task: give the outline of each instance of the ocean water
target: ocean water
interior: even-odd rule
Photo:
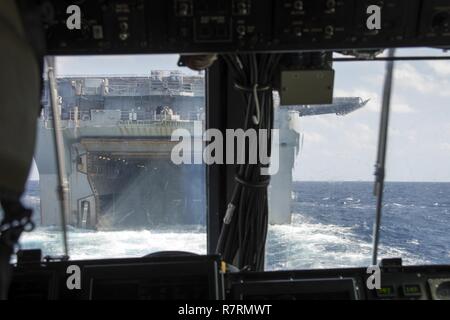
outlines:
[[[296,182],[294,185],[292,207],[292,223],[288,225],[270,226],[266,248],[266,270],[325,268],[368,266],[371,262],[372,229],[375,212],[375,198],[372,193],[373,187],[372,182]],[[401,257],[406,265],[429,264],[450,264],[450,183],[387,183],[382,221],[379,258]],[[71,259],[81,259],[143,256],[152,252],[166,250],[182,250],[201,254],[206,252],[206,226],[168,226],[147,230],[92,231],[69,228],[68,238]],[[59,255],[63,254],[61,235],[59,227],[39,227],[32,232],[24,234],[21,240],[21,248],[41,248],[44,255]],[[39,183],[30,181],[24,200],[25,204],[35,209],[35,220],[39,224]]]

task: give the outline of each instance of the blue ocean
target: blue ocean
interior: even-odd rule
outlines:
[[[375,216],[375,200],[372,182],[295,182],[292,194],[292,224],[286,225],[270,226],[266,247],[266,270],[354,267],[369,266],[371,262],[372,229]],[[385,196],[381,232],[379,258],[401,257],[406,265],[429,264],[450,264],[450,183],[403,183],[387,182],[385,189]],[[81,259],[123,257],[139,257],[155,251],[168,250],[180,250],[206,254],[206,227],[201,225],[184,226],[184,225],[141,230],[94,231],[69,228],[69,252],[71,259]],[[32,232],[24,234],[21,241],[22,248],[41,248],[44,255],[63,255],[61,233],[58,227],[39,227]],[[30,180],[23,200],[26,205],[34,209],[35,220],[39,225],[39,182]]]

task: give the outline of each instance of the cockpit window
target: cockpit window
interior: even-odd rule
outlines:
[[[272,179],[269,194],[271,220],[274,224],[269,227],[266,261],[266,269],[299,269],[367,266],[371,264],[372,230],[375,218],[376,199],[374,195],[374,165],[376,160],[383,78],[385,68],[382,62],[334,63],[336,74],[334,105],[328,106],[329,114],[322,114],[321,106],[302,106],[292,109],[279,106],[277,110],[280,126],[280,172]],[[450,162],[450,114],[448,110],[450,67],[449,61],[396,61],[390,122],[383,213],[381,224],[379,258],[401,257],[405,264],[448,264],[450,260],[450,247],[446,239],[450,217],[450,170],[448,166]],[[436,55],[433,50],[399,50],[398,55]],[[357,99],[362,104],[357,108],[351,107],[352,99]]]
[[[206,254],[206,205],[205,166],[201,164],[174,165],[170,159],[171,133],[178,128],[193,132],[194,140],[203,133],[205,115],[205,75],[174,67],[177,56],[158,56],[59,57],[57,61],[60,114],[64,130],[65,152],[70,186],[69,245],[71,259],[119,257],[136,257],[163,250],[179,250]],[[371,265],[372,231],[375,218],[374,165],[376,160],[384,69],[384,62],[342,62],[333,64],[336,71],[333,105],[281,106],[275,92],[275,128],[279,130],[279,171],[271,179],[269,190],[269,227],[266,249],[266,270],[331,268],[366,266]],[[450,143],[450,114],[447,109],[449,96],[450,69],[448,61],[396,61],[389,131],[386,181],[381,225],[379,258],[401,257],[405,264],[450,264],[450,247],[446,238],[450,221]],[[21,241],[22,248],[41,248],[46,256],[63,254],[56,186],[56,165],[53,156],[51,118],[47,89],[43,98],[45,107],[39,123],[39,140],[24,202],[35,209],[34,219],[40,225],[35,232],[23,234]],[[398,55],[437,55],[433,50],[398,50]]]
[[[170,160],[173,147],[178,141],[171,141],[173,131],[182,129],[192,133],[192,140],[201,139],[205,116],[205,85],[204,74],[177,68],[177,56],[115,56],[59,57],[56,64],[58,93],[58,106],[64,141],[66,166],[69,185],[69,211],[66,218],[68,225],[69,254],[72,259],[119,257],[140,257],[157,251],[172,250],[206,253],[206,212],[205,167],[201,164],[175,164]],[[34,218],[39,226],[36,231],[23,236],[21,243],[23,248],[42,248],[44,255],[59,255],[63,254],[60,228],[61,218],[57,192],[57,169],[55,161],[48,80],[45,80],[44,107],[38,126],[38,140],[33,168],[24,201],[35,209]]]

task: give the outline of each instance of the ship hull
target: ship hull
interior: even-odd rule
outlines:
[[[192,131],[196,121],[157,121],[150,123],[125,123],[112,126],[96,126],[85,124],[80,128],[67,121],[63,121],[63,130],[67,175],[69,183],[69,200],[70,210],[65,221],[76,227],[98,229],[131,228],[145,228],[150,226],[170,224],[204,224],[206,215],[205,192],[205,166],[196,164],[176,165],[171,162],[170,155],[175,142],[170,140],[171,133],[181,127]],[[46,225],[57,225],[62,221],[57,194],[57,179],[53,135],[53,130],[47,121],[40,121],[39,126],[37,151],[35,157],[40,176],[41,194],[41,224]],[[200,121],[196,126],[202,126]]]

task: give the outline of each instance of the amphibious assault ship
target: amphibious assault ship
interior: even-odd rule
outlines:
[[[178,71],[152,71],[148,76],[65,76],[57,79],[59,112],[64,139],[66,168],[69,185],[69,215],[65,220],[74,227],[96,229],[123,228],[138,228],[164,224],[204,224],[206,209],[205,166],[197,164],[176,165],[170,161],[171,150],[178,141],[171,141],[171,136],[175,129],[187,129],[193,138],[201,142],[202,132],[193,128],[204,128],[205,86],[203,75],[185,75]],[[290,223],[290,200],[292,181],[292,170],[302,134],[295,123],[302,116],[330,113],[344,115],[362,107],[367,103],[360,98],[336,98],[333,105],[281,107],[276,111],[276,126],[280,131],[279,152],[280,170],[272,179],[270,196],[277,201],[271,201],[270,222],[274,224]],[[57,189],[57,173],[48,89],[43,98],[44,110],[39,124],[38,141],[35,157],[40,177],[41,225],[60,225],[60,213]]]
[[[83,228],[137,227],[176,221],[180,223],[201,223],[205,212],[204,171],[202,165],[174,165],[170,160],[170,154],[175,142],[170,140],[173,131],[179,128],[188,129],[195,138],[194,125],[203,126],[205,100],[204,89],[204,77],[200,75],[185,76],[178,71],[153,71],[147,76],[122,76],[68,77],[58,78],[58,100],[64,140],[66,164],[69,187],[70,216],[65,220],[72,225]],[[35,160],[40,174],[41,225],[59,225],[60,218],[57,195],[57,175],[54,151],[53,134],[48,92],[45,92],[43,102],[45,107],[40,122]]]

